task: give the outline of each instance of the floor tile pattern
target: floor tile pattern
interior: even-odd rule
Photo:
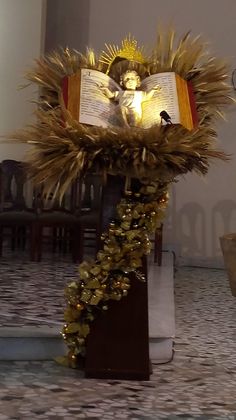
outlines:
[[[17,258],[12,257],[1,259],[0,270],[0,285],[1,295],[0,318],[0,327],[8,326],[19,326],[41,324],[61,324],[63,321],[63,307],[65,306],[64,293],[65,285],[76,278],[78,265],[72,264],[70,258],[49,256],[39,263],[29,262],[26,256],[23,254]]]
[[[172,420],[181,419],[236,419],[236,299],[231,296],[225,271],[219,270],[181,267],[177,269],[175,281],[176,325],[175,351],[173,361],[162,365],[155,365],[149,382],[84,379],[82,372],[61,367],[52,361],[44,362],[0,362],[0,420],[59,419],[69,420],[82,418],[91,419],[124,419],[141,420],[168,419]],[[0,265],[1,291],[1,312],[11,314],[12,318],[1,317],[1,324],[18,322],[19,328],[23,324],[22,318],[18,319],[17,315],[25,314],[29,317],[43,319],[60,321],[62,315],[61,308],[63,297],[61,293],[65,283],[76,275],[76,267],[65,261],[52,262],[48,260],[39,265],[20,261],[11,262],[6,259]],[[23,320],[27,323],[32,321]]]

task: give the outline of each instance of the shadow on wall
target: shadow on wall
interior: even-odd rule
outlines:
[[[230,233],[236,233],[236,201],[230,200],[222,200],[217,203],[212,209],[211,221],[212,223],[211,229],[212,235],[212,256],[221,256],[222,254],[221,248],[220,246],[219,237],[225,234]]]
[[[190,202],[185,204],[178,213],[176,222],[177,224],[177,231],[178,239],[181,244],[182,248],[181,252],[182,256],[187,255],[194,257],[206,255],[206,217],[205,213],[203,209],[198,203],[194,202]]]
[[[207,213],[202,206],[195,202],[186,203],[179,211],[176,216],[176,227],[178,240],[181,244],[181,255],[191,257],[206,257],[209,252],[211,258],[222,257],[222,253],[219,240],[219,237],[229,233],[236,233],[236,201],[230,200],[221,200],[212,209],[210,213]]]

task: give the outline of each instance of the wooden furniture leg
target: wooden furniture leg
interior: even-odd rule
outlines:
[[[159,228],[157,228],[155,232],[154,245],[154,262],[159,264],[157,265],[160,266],[162,265],[162,250],[163,238],[162,234],[163,228],[163,224],[161,224]]]

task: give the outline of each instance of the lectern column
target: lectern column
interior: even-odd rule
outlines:
[[[101,313],[92,324],[90,333],[87,339],[87,347],[85,367],[85,377],[121,379],[148,380],[150,372],[149,357],[148,318],[147,277],[146,259],[143,259],[143,265],[142,270],[146,278],[146,283],[136,279],[133,273],[130,274],[131,286],[127,296],[118,301],[109,301],[108,310]],[[116,205],[120,200],[124,186],[124,182],[123,178],[110,176],[104,190],[104,207],[102,224],[104,228],[108,227],[111,218],[114,218]]]

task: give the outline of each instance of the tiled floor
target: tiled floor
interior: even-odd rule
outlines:
[[[0,327],[8,326],[15,326],[34,325],[39,323],[51,325],[55,323],[60,325],[63,321],[63,309],[65,302],[63,294],[64,288],[67,283],[77,277],[77,265],[71,263],[71,258],[59,257],[57,259],[52,256],[44,258],[43,262],[37,263],[29,262],[26,254],[21,255],[16,258],[9,257],[1,260],[0,267],[0,275],[1,281],[0,286],[1,294],[0,317]]]
[[[225,272],[220,270],[193,268],[179,268],[176,273],[175,285],[176,301],[176,334],[175,353],[173,361],[167,364],[154,366],[154,371],[150,381],[146,382],[84,379],[80,371],[63,368],[52,361],[44,362],[0,362],[0,420],[37,419],[61,419],[68,420],[84,418],[93,419],[174,419],[236,419],[236,299],[231,296]],[[39,320],[45,323],[61,322],[63,299],[62,291],[65,282],[76,275],[76,267],[69,262],[53,262],[48,260],[39,264],[27,263],[27,259],[15,261],[7,259],[1,261],[0,269],[1,311],[0,319],[1,325],[22,325],[36,324]]]

